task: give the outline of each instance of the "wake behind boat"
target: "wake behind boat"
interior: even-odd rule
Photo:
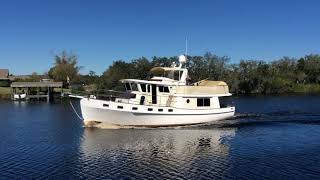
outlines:
[[[126,91],[123,96],[109,96],[105,98],[90,96],[80,100],[81,113],[84,120],[84,125],[93,125],[97,123],[103,123],[120,126],[146,126],[150,127],[167,126],[176,126],[207,123],[233,117],[235,112],[235,107],[231,106],[226,106],[221,103],[220,99],[227,96],[231,96],[229,89],[226,83],[222,81],[215,81],[203,80],[193,84],[188,84],[188,69],[183,67],[186,61],[186,57],[182,54],[179,58],[179,67],[174,62],[171,67],[157,67],[150,69],[154,74],[158,74],[149,80],[127,79],[120,80],[124,84]]]

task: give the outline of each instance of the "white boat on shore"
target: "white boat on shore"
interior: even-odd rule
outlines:
[[[13,97],[14,100],[22,100],[26,99],[26,93],[22,93],[24,94],[14,94]]]
[[[156,67],[151,69],[152,72],[161,72],[162,76],[155,76],[149,80],[127,79],[120,80],[124,85],[126,89],[124,96],[116,97],[112,96],[104,99],[94,96],[83,98],[80,101],[81,112],[85,125],[94,125],[98,123],[102,123],[119,126],[145,126],[149,127],[170,126],[176,126],[196,124],[208,123],[233,117],[235,112],[235,107],[231,106],[224,106],[220,101],[223,97],[231,96],[227,84],[221,81],[215,81],[203,80],[189,85],[187,81],[188,77],[188,70],[184,66],[186,61],[186,57],[182,55],[179,58],[179,67],[174,64],[170,67]]]

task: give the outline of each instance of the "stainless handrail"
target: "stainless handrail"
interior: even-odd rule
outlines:
[[[102,94],[98,94],[96,95],[97,99],[101,99],[103,100],[116,102],[128,104],[134,104],[139,105],[140,103],[140,99],[135,98],[137,97],[132,98],[124,96],[123,97],[119,96],[110,95]],[[171,95],[157,95],[157,103],[155,105],[163,107],[170,107],[173,103],[178,102],[172,97],[175,97]],[[152,99],[153,95],[146,94],[142,94],[144,95],[140,95],[145,97],[145,101],[143,105],[153,105]],[[104,98],[101,98],[102,97]]]

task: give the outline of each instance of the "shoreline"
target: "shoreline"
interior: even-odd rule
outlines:
[[[309,84],[302,86],[301,85],[299,89],[296,89],[296,91],[290,92],[272,93],[238,93],[230,92],[235,96],[270,96],[270,95],[274,96],[278,96],[297,95],[320,95],[320,90],[316,89],[318,88],[314,88],[313,89],[314,85],[307,85]],[[11,92],[10,87],[0,87],[0,100],[11,100]],[[317,84],[316,86],[318,86]],[[320,85],[319,86],[320,88]]]
[[[11,99],[11,92],[10,87],[0,87],[0,99],[3,100],[7,100]]]

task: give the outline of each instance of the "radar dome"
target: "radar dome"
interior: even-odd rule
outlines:
[[[186,57],[184,55],[180,55],[179,58],[179,62],[181,63],[185,63],[186,61]]]

